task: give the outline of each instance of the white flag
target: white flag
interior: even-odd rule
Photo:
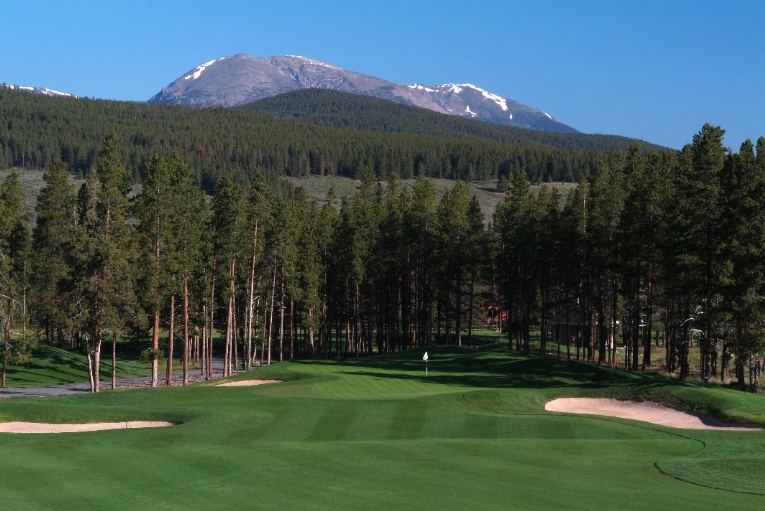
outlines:
[[[423,357],[423,360],[426,361],[428,360],[428,354],[426,351]]]

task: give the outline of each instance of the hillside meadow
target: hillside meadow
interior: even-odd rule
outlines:
[[[341,176],[319,176],[311,175],[304,177],[288,177],[282,178],[293,187],[302,186],[313,200],[321,204],[325,202],[330,188],[334,188],[339,200],[349,199],[356,193],[361,181]],[[483,214],[487,222],[491,220],[497,206],[504,199],[504,194],[497,191],[497,181],[489,182],[475,182],[467,183],[470,195],[478,199]],[[454,187],[455,181],[448,179],[441,179],[431,178],[435,185],[439,199],[449,190]],[[558,182],[544,184],[557,192],[563,200],[567,193],[576,187],[576,183],[568,183]],[[416,179],[405,179],[400,181],[404,187],[413,188]],[[531,190],[537,192],[542,185],[531,185]],[[382,188],[386,185],[386,181],[380,181]]]
[[[153,420],[174,422],[175,427],[58,434],[0,434],[3,463],[0,472],[0,492],[4,509],[371,509],[640,509],[755,509],[765,504],[765,431],[715,431],[676,429],[630,420],[546,412],[544,403],[558,397],[602,397],[651,400],[733,421],[765,424],[762,396],[718,388],[706,388],[653,375],[616,371],[580,362],[513,353],[495,345],[476,349],[431,346],[426,377],[422,349],[371,358],[283,363],[237,375],[235,379],[275,379],[283,382],[259,386],[219,387],[219,381],[182,387],[114,391],[57,398],[21,398],[0,401],[0,421],[69,423]]]

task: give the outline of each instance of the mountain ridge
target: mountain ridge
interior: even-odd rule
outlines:
[[[0,88],[6,88],[12,90],[18,90],[41,95],[56,97],[77,97],[71,94],[66,93],[43,87],[24,86],[14,85],[15,84],[0,83]]]
[[[314,59],[298,56],[254,57],[246,53],[206,61],[182,75],[149,99],[149,103],[183,104],[193,106],[237,106],[283,93],[303,89],[328,89],[375,97],[451,115],[535,130],[565,133],[579,133],[575,129],[541,110],[498,95],[471,84],[446,84],[430,86],[421,84],[405,85],[363,73],[352,71]]]

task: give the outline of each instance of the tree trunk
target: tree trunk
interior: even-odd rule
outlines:
[[[172,384],[173,360],[174,336],[174,323],[175,317],[174,313],[175,303],[175,295],[173,292],[170,297],[170,323],[168,339],[168,356],[166,370],[166,385],[169,386]]]
[[[213,262],[211,285],[209,310],[210,320],[208,342],[208,348],[207,353],[208,357],[207,370],[207,378],[212,377],[213,347],[214,341],[214,317],[215,303],[214,299],[215,295],[215,289],[216,279],[215,280],[217,261],[214,257]]]
[[[152,358],[151,362],[152,366],[152,374],[151,387],[157,387],[158,383],[158,367],[159,353],[160,315],[159,311],[155,311],[153,315],[152,351]]]
[[[159,334],[160,322],[159,297],[156,297],[158,301],[154,313],[152,345],[152,387],[157,387],[158,383]],[[155,291],[159,296],[160,280],[160,262],[161,258],[160,245],[160,215],[157,213],[156,222],[155,253]]]
[[[228,301],[227,324],[226,340],[224,358],[224,377],[231,375],[231,365],[232,355],[231,351],[233,339],[234,317],[234,302],[235,284],[234,280],[235,276],[235,260],[232,258],[229,268],[229,292]]]
[[[201,343],[201,376],[208,380],[207,369],[207,354],[208,332],[209,323],[208,310],[206,303],[203,307],[204,322]]]
[[[111,386],[112,390],[116,389],[116,357],[117,335],[113,331],[112,336],[112,354],[111,377]]]
[[[92,387],[92,391],[97,394],[100,390],[100,366],[101,352],[102,342],[101,333],[98,328],[94,336],[93,346],[94,350],[93,374]]]
[[[92,357],[92,353],[90,348],[90,344],[86,339],[86,348],[88,367],[89,380],[91,392],[96,392],[96,388],[94,378],[94,373]]]
[[[652,365],[651,356],[652,309],[653,295],[653,268],[652,243],[649,243],[649,253],[647,265],[646,284],[646,315],[644,335],[644,347],[642,367],[643,370]]]
[[[248,314],[246,325],[247,330],[246,339],[248,349],[247,358],[247,364],[246,369],[250,370],[252,357],[252,341],[254,309],[254,301],[255,303],[254,293],[255,285],[254,287],[255,272],[257,257],[258,225],[257,220],[254,227],[253,242],[253,251],[251,263]]]
[[[189,350],[189,302],[188,279],[188,275],[184,274],[182,277],[183,289],[183,358],[182,363],[183,385],[188,385]]]
[[[282,262],[280,274],[280,300],[279,304],[280,308],[279,318],[280,316],[279,339],[279,362],[283,362],[284,336],[284,311],[285,307],[284,303],[285,295],[285,288],[283,266],[283,260]]]
[[[267,365],[271,366],[272,351],[273,319],[275,296],[276,270],[276,265],[274,265],[273,280],[272,279],[271,300],[270,308],[269,325],[269,329],[267,343]]]
[[[295,349],[294,336],[295,332],[294,313],[294,299],[291,295],[290,300],[290,314],[289,337],[289,360],[294,360],[295,356]]]

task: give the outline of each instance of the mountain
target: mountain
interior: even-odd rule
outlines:
[[[42,95],[58,97],[74,97],[70,94],[61,92],[46,88],[26,86],[21,86],[3,83],[0,83],[0,88],[6,88],[12,90],[19,90]]]
[[[406,85],[348,70],[309,58],[294,56],[283,56],[260,58],[244,54],[239,54],[205,62],[181,76],[150,99],[149,103],[164,103],[197,106],[236,106],[288,92],[304,89],[327,89],[379,98],[403,104],[415,106],[441,113],[528,129],[556,132],[573,133],[578,131],[543,111],[497,95],[470,84],[449,84],[430,86],[418,84]]]

